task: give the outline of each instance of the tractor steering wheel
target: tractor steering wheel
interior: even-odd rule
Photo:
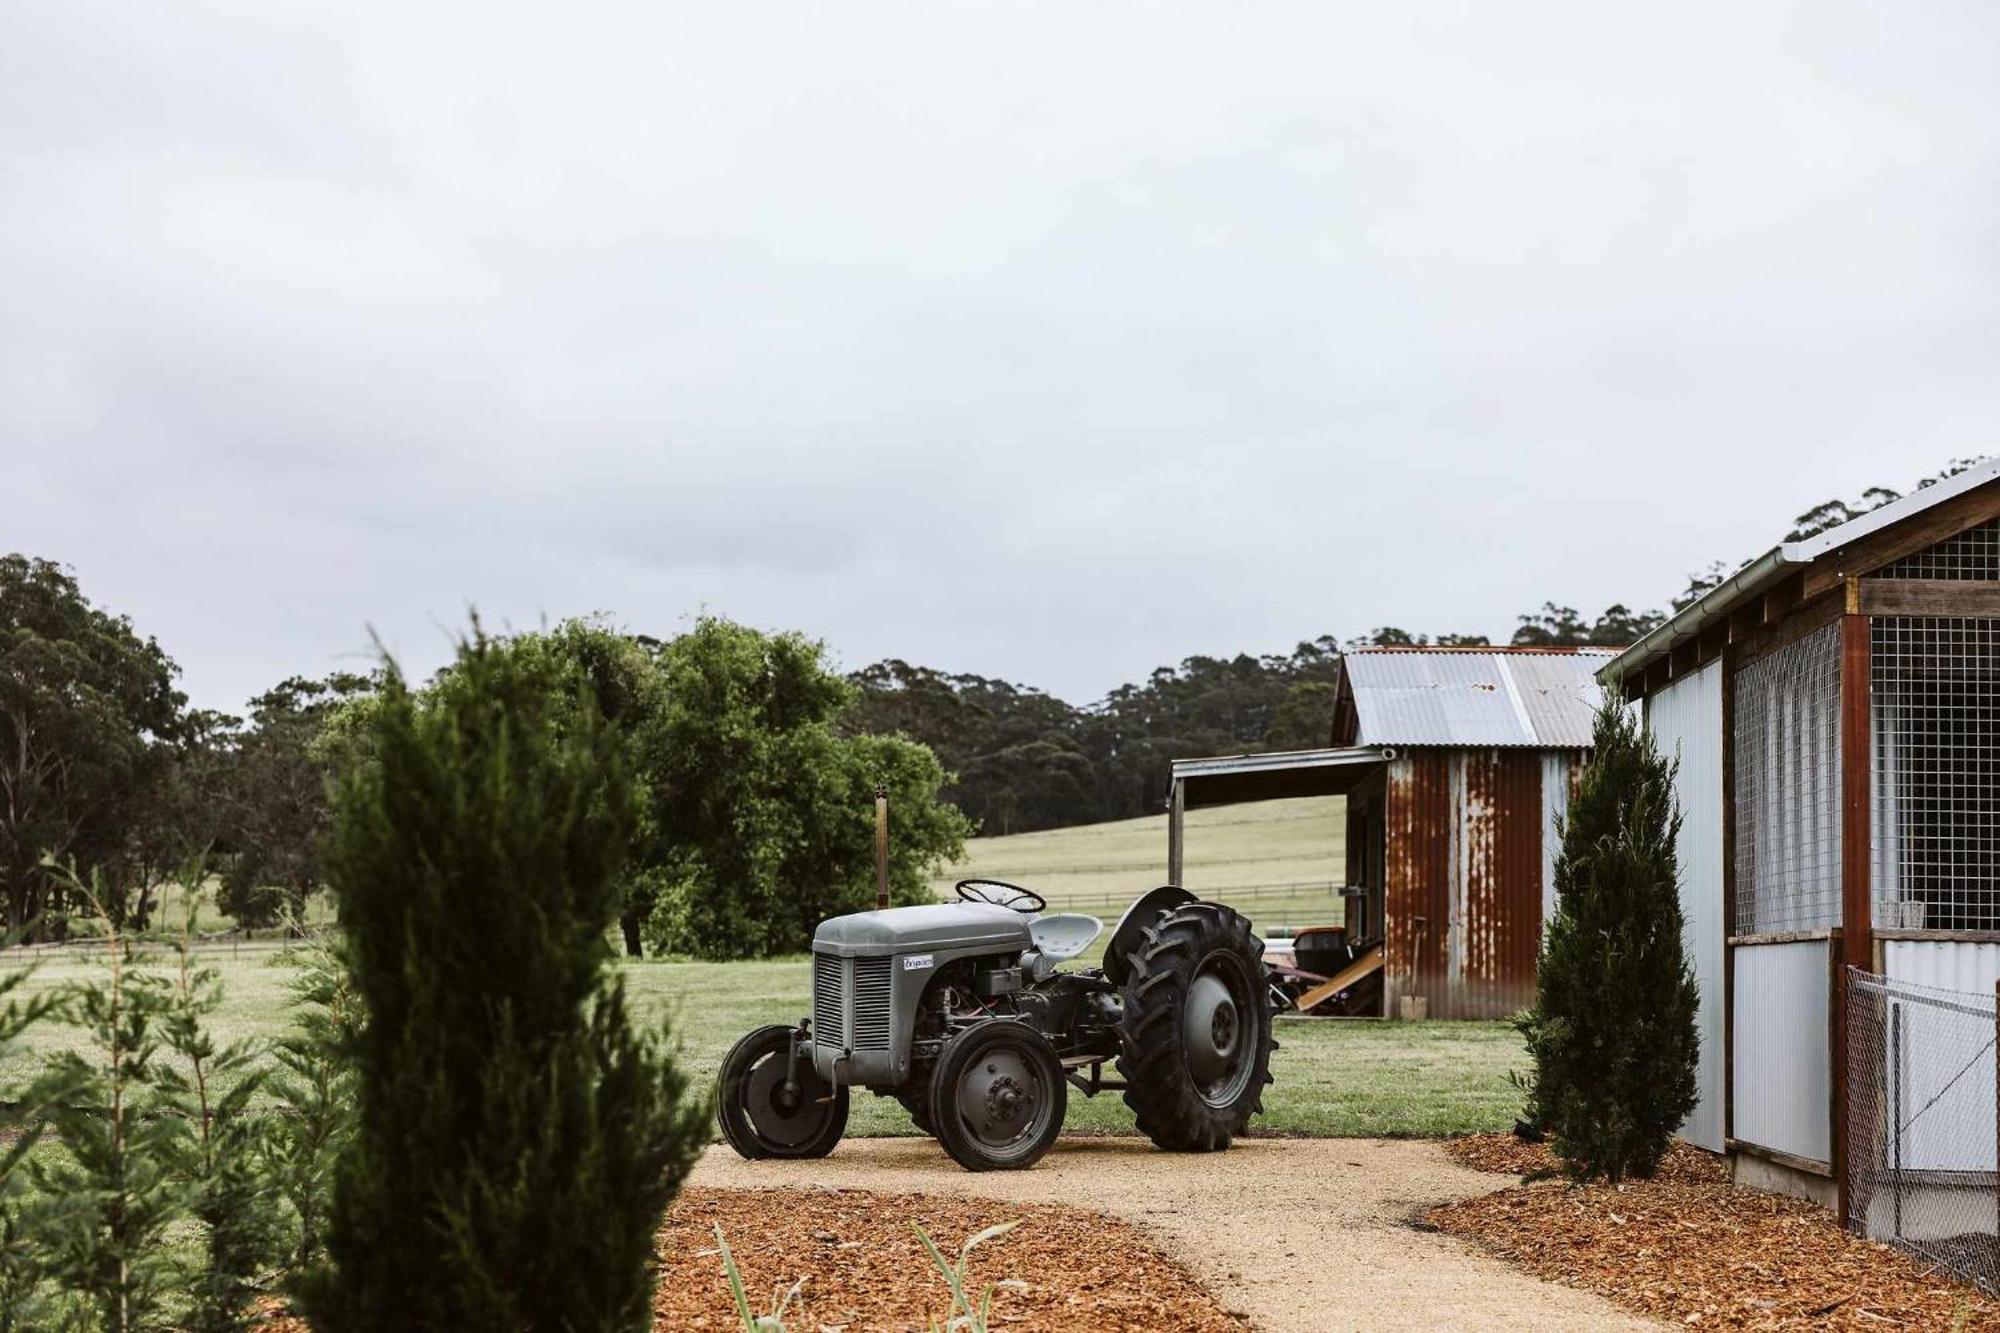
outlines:
[[[1033,915],[1046,909],[1047,901],[1042,895],[1030,889],[1003,881],[979,878],[960,880],[955,887],[956,896],[965,901],[1008,908],[1026,915]]]

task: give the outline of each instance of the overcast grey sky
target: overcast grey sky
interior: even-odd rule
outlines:
[[[370,625],[415,668],[435,665],[468,606],[516,628],[596,609],[657,635],[701,609],[826,637],[848,667],[889,655],[1037,684],[1078,701],[1193,652],[1267,651],[1381,624],[1504,635],[1539,602],[1660,604],[1708,559],[1756,554],[1810,503],[1995,450],[2000,409],[2000,9],[1989,3],[1569,5],[826,4],[303,5],[11,0],[0,23],[0,544],[72,563],[89,593],[164,642],[198,703],[231,708],[281,676],[362,664]]]

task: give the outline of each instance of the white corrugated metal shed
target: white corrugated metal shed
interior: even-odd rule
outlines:
[[[1585,748],[1590,744],[1593,718],[1603,695],[1594,673],[1615,656],[1615,650],[1591,648],[1509,649],[1376,648],[1351,651],[1344,659],[1345,682],[1356,710],[1356,744],[1371,746]]]

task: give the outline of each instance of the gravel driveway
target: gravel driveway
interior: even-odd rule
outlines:
[[[1412,1228],[1411,1219],[1435,1204],[1493,1191],[1506,1180],[1459,1167],[1430,1141],[1250,1139],[1217,1156],[1166,1154],[1140,1139],[1070,1137],[1030,1172],[972,1174],[961,1170],[928,1138],[849,1140],[819,1163],[745,1162],[721,1145],[708,1150],[693,1175],[694,1183],[718,1187],[820,1186],[981,1196],[1097,1208],[1131,1220],[1192,1269],[1220,1300],[1271,1333],[1290,1331],[1460,1329],[1608,1330],[1660,1328],[1594,1295],[1538,1281],[1443,1235]]]

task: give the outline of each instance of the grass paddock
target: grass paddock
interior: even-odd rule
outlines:
[[[1506,1075],[1527,1063],[1519,1037],[1502,1023],[1281,1019],[1273,1068],[1275,1079],[1253,1133],[1309,1136],[1439,1136],[1506,1129],[1521,1100]],[[1318,796],[1192,811],[1188,817],[1186,882],[1198,894],[1239,907],[1261,931],[1340,921],[1341,904],[1334,887],[1344,874],[1344,801]],[[692,1080],[706,1088],[732,1042],[756,1025],[797,1022],[809,1008],[809,963],[803,958],[745,962],[621,961],[617,966],[638,1017],[668,1024]],[[1163,880],[1166,825],[1163,815],[1088,826],[971,840],[962,861],[941,871],[933,886],[943,898],[957,878],[983,876],[1018,882],[1045,893],[1053,910],[1083,910],[1111,922],[1135,896]],[[288,972],[275,945],[249,943],[203,948],[202,958],[222,974],[228,1000],[212,1020],[219,1040],[275,1037],[284,1029]],[[1072,1093],[1066,1125],[1082,1132],[1132,1132],[1134,1121],[1115,1092],[1088,1098]],[[916,1133],[905,1112],[894,1101],[859,1092],[853,1102],[849,1133],[866,1136]],[[79,949],[44,954],[29,989],[60,985],[102,965],[95,951]],[[11,1084],[76,1034],[44,1024],[10,1065],[0,1065],[0,1081]],[[183,906],[173,900],[162,904],[160,922],[176,923]],[[205,903],[199,929],[227,926]],[[315,900],[316,922],[328,919],[324,898]],[[1103,939],[1078,962],[1101,958]]]
[[[1506,1074],[1526,1064],[1519,1038],[1502,1023],[1433,1022],[1409,1024],[1359,1020],[1280,1019],[1273,1069],[1276,1078],[1254,1132],[1306,1136],[1432,1136],[1505,1129],[1520,1101]],[[743,1033],[760,1024],[797,1022],[809,1007],[809,964],[800,959],[725,963],[638,961],[618,964],[634,1011],[641,1020],[667,1023],[690,1077],[706,1088],[728,1048]],[[222,975],[227,1002],[212,1019],[219,1040],[275,1037],[285,1029],[289,971],[272,945],[204,949],[202,959]],[[1084,1132],[1132,1132],[1132,1117],[1115,1093],[1088,1098],[1072,1093],[1067,1127]],[[47,1023],[31,1031],[22,1050],[0,1070],[0,1081],[15,1085],[59,1048],[80,1044],[74,1030]],[[890,1099],[856,1093],[849,1133],[866,1136],[915,1133],[906,1114]],[[96,951],[80,950],[43,958],[24,989],[30,992],[82,979],[103,965]]]

